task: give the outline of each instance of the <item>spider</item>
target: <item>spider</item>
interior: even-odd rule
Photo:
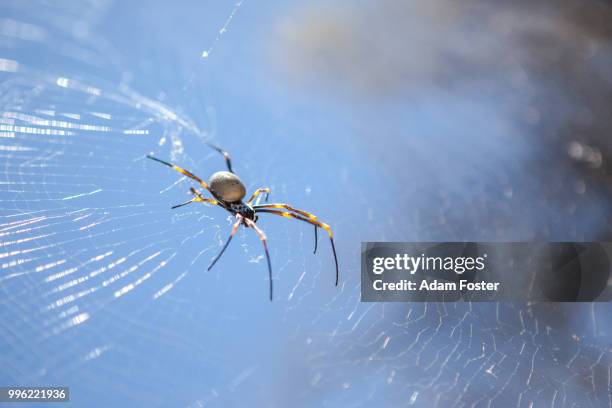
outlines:
[[[207,143],[207,145],[223,155],[225,160],[228,171],[218,171],[212,175],[207,183],[189,171],[173,164],[149,155],[145,157],[167,166],[197,182],[215,198],[207,198],[199,191],[191,186],[190,193],[195,197],[188,201],[171,207],[175,209],[196,202],[204,202],[219,206],[235,216],[236,220],[229,236],[218,255],[213,259],[207,270],[211,269],[221,257],[241,225],[254,229],[263,245],[268,267],[269,289],[269,295],[271,302],[273,298],[273,287],[271,263],[267,245],[267,239],[265,234],[256,224],[260,212],[300,220],[314,225],[315,242],[313,254],[317,252],[317,228],[322,228],[328,233],[334,258],[336,272],[335,283],[337,287],[339,278],[339,267],[332,232],[330,226],[318,220],[315,215],[292,207],[282,203],[274,203],[258,205],[252,205],[253,201],[261,194],[265,192],[265,201],[267,202],[271,189],[266,187],[255,190],[247,202],[242,201],[246,194],[246,190],[242,181],[233,171],[230,157],[228,153],[217,146]]]

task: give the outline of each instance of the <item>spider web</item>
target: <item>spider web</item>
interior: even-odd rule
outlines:
[[[532,231],[552,226],[547,239],[582,239],[595,236],[606,211],[601,192],[590,191],[579,200],[553,191],[559,207],[576,202],[583,209],[561,220],[554,205],[539,203],[541,186],[515,162],[532,163],[533,154],[512,132],[517,129],[493,111],[434,93],[413,115],[435,117],[440,99],[445,99],[447,118],[470,121],[473,130],[459,135],[480,148],[466,152],[463,144],[438,138],[451,128],[416,128],[428,137],[420,140],[398,136],[392,129],[416,125],[410,117],[395,122],[360,111],[371,123],[364,129],[351,113],[314,98],[296,101],[268,80],[259,60],[264,50],[252,46],[270,39],[258,31],[284,11],[247,3],[185,6],[185,11],[151,2],[144,13],[141,7],[96,2],[67,6],[5,4],[0,22],[1,115],[0,120],[0,237],[0,385],[59,385],[71,387],[71,406],[552,406],[611,406],[612,368],[607,304],[550,305],[441,303],[369,304],[359,302],[359,242],[369,240],[437,240],[533,238]],[[229,233],[232,219],[216,206],[192,205],[173,211],[169,207],[188,199],[189,180],[145,158],[146,153],[178,163],[203,178],[224,167],[222,158],[202,143],[213,139],[228,150],[249,192],[264,185],[272,188],[271,199],[313,211],[334,227],[341,269],[341,285],[335,289],[332,253],[323,235],[315,257],[311,226],[265,216],[258,223],[269,236],[276,296],[271,304],[267,299],[267,273],[260,243],[251,231],[242,230],[213,271],[205,271]],[[492,147],[483,136],[491,129],[506,143],[502,153]],[[387,135],[377,147],[368,142],[372,128]],[[449,164],[446,170],[431,164],[434,152]],[[574,174],[566,168],[553,168],[569,177]],[[142,24],[145,33],[129,35]],[[516,204],[506,203],[509,196],[519,197]]]

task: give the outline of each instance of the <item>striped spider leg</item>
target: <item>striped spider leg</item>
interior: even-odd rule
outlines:
[[[295,209],[285,204],[275,204],[266,204],[253,207],[256,213],[266,213],[273,214],[288,218],[294,218],[311,224],[315,226],[315,241],[316,239],[317,226],[327,231],[329,236],[335,263],[336,271],[336,278],[335,285],[338,286],[339,276],[339,267],[333,238],[333,234],[329,225],[319,221],[315,215],[308,213],[304,211]],[[282,208],[294,212],[275,210],[271,208]],[[316,250],[316,240],[315,242],[315,252]]]

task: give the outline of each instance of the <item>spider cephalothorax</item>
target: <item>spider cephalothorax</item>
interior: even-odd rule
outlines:
[[[213,260],[208,268],[210,270],[222,255],[241,224],[242,225],[253,228],[258,235],[263,244],[268,266],[269,278],[270,300],[273,296],[273,290],[271,264],[267,244],[266,234],[255,224],[258,218],[257,213],[265,213],[274,214],[288,218],[294,218],[314,225],[315,237],[315,254],[317,249],[317,228],[323,228],[328,232],[334,257],[336,269],[336,286],[338,285],[339,269],[332,233],[329,225],[321,222],[312,214],[281,203],[274,204],[252,205],[253,201],[262,193],[266,193],[266,202],[270,192],[270,188],[260,188],[256,190],[246,203],[243,200],[246,194],[245,186],[238,176],[233,172],[229,155],[217,146],[209,145],[224,156],[228,170],[214,173],[210,178],[208,184],[190,172],[178,166],[151,156],[147,156],[148,158],[161,163],[196,181],[203,187],[210,192],[214,199],[205,197],[193,187],[189,190],[195,197],[184,203],[173,206],[173,209],[195,202],[205,202],[219,206],[231,213],[236,219],[229,237],[219,253]]]
[[[244,218],[252,220],[256,222],[258,218],[253,207],[249,204],[247,204],[241,201],[237,203],[228,203],[229,209],[234,215],[239,214],[243,216]]]

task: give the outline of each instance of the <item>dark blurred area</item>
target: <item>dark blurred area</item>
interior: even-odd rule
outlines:
[[[471,209],[481,208],[471,224],[483,227],[458,238],[570,240],[597,240],[612,239],[609,217],[612,143],[610,132],[612,97],[612,7],[608,1],[545,0],[503,2],[438,0],[425,2],[383,0],[375,3],[361,2],[325,3],[303,9],[285,19],[277,33],[282,47],[273,51],[281,62],[282,72],[299,88],[321,93],[346,106],[363,122],[355,135],[371,145],[375,163],[387,166],[399,184],[415,186],[410,161],[420,161],[418,145],[427,147],[420,152],[428,156],[419,168],[435,166],[431,173],[466,173],[470,170],[456,168],[458,158],[466,169],[474,165],[474,173],[460,179],[451,178],[451,183],[461,182],[467,195],[453,196],[446,182],[430,178],[420,189],[432,191],[440,181],[439,205],[449,200],[465,210],[453,216],[451,210],[437,214],[451,224],[465,226],[461,219],[472,219]],[[437,121],[448,120],[451,127],[445,137],[430,136],[405,119],[433,94]],[[445,117],[445,110],[455,111],[462,105],[493,114],[491,118]],[[482,194],[475,187],[492,175]],[[504,127],[504,135],[495,134],[500,119]],[[454,149],[453,157],[435,151]],[[512,152],[518,146],[520,153],[512,156]],[[494,160],[489,162],[482,158],[488,155]],[[479,138],[469,134],[486,133]]]
[[[426,2],[385,0],[376,2],[323,3],[298,9],[280,24],[271,53],[282,75],[300,92],[324,97],[328,106],[343,105],[353,140],[366,145],[371,159],[362,165],[386,169],[384,179],[397,185],[391,192],[383,182],[362,187],[373,202],[390,201],[399,217],[387,220],[399,240],[583,241],[612,240],[611,205],[612,115],[612,4],[603,1],[549,0],[503,2],[438,0]],[[604,320],[610,305],[548,303],[517,306],[534,323],[566,333],[588,333],[589,339],[605,347],[612,333]],[[394,323],[411,327],[404,344],[411,344],[413,336],[423,333],[409,317],[414,310],[397,307],[380,330]],[[469,307],[470,315],[501,329],[499,318],[490,320],[495,308],[477,305]],[[546,351],[555,353],[554,361],[570,361],[571,350],[548,345]],[[442,312],[459,319],[464,308],[455,304]],[[430,351],[447,347],[445,340],[434,341]],[[517,402],[510,396],[495,403],[513,405]],[[606,374],[592,372],[590,376],[605,382]],[[540,402],[557,404],[550,394]],[[596,399],[590,403],[605,406],[605,399]],[[607,353],[601,363],[610,364]],[[350,146],[351,137],[342,140]],[[478,392],[486,388],[479,382]],[[506,336],[515,338],[512,329]],[[507,393],[502,389],[491,393]]]

